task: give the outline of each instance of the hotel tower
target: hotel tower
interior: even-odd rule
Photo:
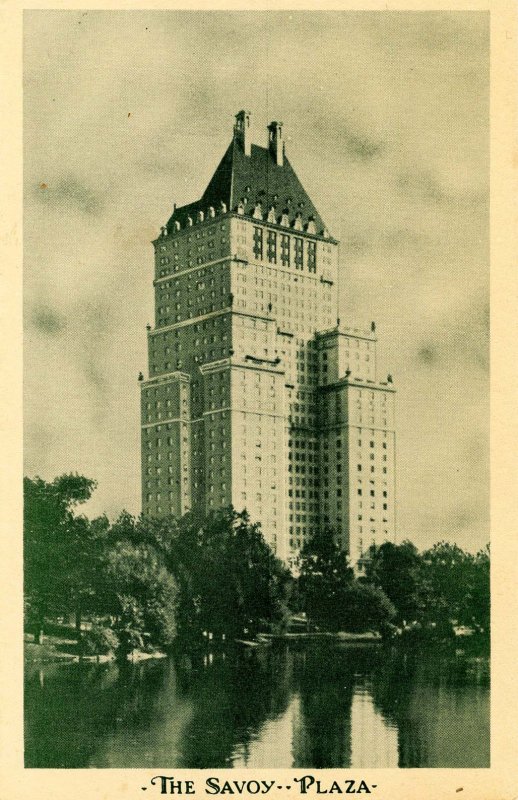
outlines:
[[[247,509],[252,521],[260,521],[264,537],[280,558],[289,563],[316,529],[330,529],[355,564],[371,544],[395,539],[395,469],[394,388],[391,377],[378,381],[376,366],[376,336],[374,322],[363,329],[345,326],[338,318],[338,270],[345,285],[344,267],[339,265],[339,243],[330,233],[286,156],[282,122],[269,123],[267,148],[251,144],[249,111],[237,113],[232,140],[200,200],[175,209],[155,242],[155,322],[148,329],[149,378],[141,380],[142,466],[142,512],[155,516],[182,515],[191,510],[203,514],[232,504],[236,510]]]

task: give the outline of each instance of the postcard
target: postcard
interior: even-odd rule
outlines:
[[[3,789],[8,800],[226,795],[288,797],[354,794],[390,798],[513,800],[518,794],[513,651],[516,633],[515,396],[516,279],[511,255],[516,231],[516,8],[509,3],[408,4],[225,4],[62,7],[8,5],[2,10],[5,84],[5,300],[4,528]]]

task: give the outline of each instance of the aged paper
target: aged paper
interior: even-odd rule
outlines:
[[[517,543],[515,538],[516,400],[516,119],[518,36],[516,5],[509,2],[443,3],[354,3],[218,4],[59,6],[6,4],[1,11],[3,156],[2,366],[5,382],[2,416],[3,599],[1,705],[2,794],[7,798],[123,797],[167,793],[207,796],[230,780],[226,794],[291,796],[360,791],[386,798],[469,796],[486,800],[518,797],[517,740],[518,695],[515,684]],[[60,769],[24,762],[23,681],[22,474],[47,478],[75,469],[73,448],[77,448],[78,471],[99,479],[101,497],[91,513],[115,516],[136,498],[133,514],[140,511],[138,430],[138,396],[120,397],[134,381],[135,361],[123,348],[138,347],[145,368],[145,335],[130,318],[136,297],[152,319],[150,246],[178,196],[182,205],[198,197],[220,159],[206,161],[200,152],[212,138],[225,142],[235,113],[246,106],[256,115],[258,144],[270,114],[308,120],[314,131],[313,153],[306,163],[298,130],[286,130],[287,150],[319,210],[331,207],[347,183],[351,227],[335,233],[367,267],[381,270],[382,278],[357,275],[349,293],[342,285],[339,299],[345,315],[383,319],[380,361],[390,366],[404,337],[379,304],[393,302],[392,316],[410,323],[409,303],[418,308],[419,325],[406,333],[420,345],[397,389],[403,401],[397,429],[418,467],[399,476],[398,513],[407,529],[416,518],[423,548],[446,536],[433,537],[434,525],[451,525],[451,539],[464,548],[483,546],[488,537],[487,473],[482,464],[488,408],[485,332],[488,292],[487,247],[490,243],[491,393],[491,765],[472,769],[469,751],[458,769],[401,764],[401,743],[384,730],[384,746],[392,752],[378,769],[376,730],[361,743],[362,753],[351,766],[279,768],[279,752],[297,746],[280,725],[266,746],[261,767],[241,768],[251,753],[234,754],[235,769],[176,768],[175,756],[146,768],[130,755],[136,741],[128,738],[126,768],[113,768],[114,761]],[[436,243],[449,235],[448,214],[458,225],[454,274],[440,282],[429,274],[449,252]],[[472,727],[473,752],[480,753],[476,718],[451,705],[448,713]],[[333,69],[342,60],[366,77],[364,86],[340,78]],[[319,164],[315,152],[333,152],[333,136],[345,162]],[[464,505],[455,508],[436,495],[447,494],[450,479],[452,496],[464,493]],[[68,347],[73,369],[63,355],[60,337],[66,328],[75,345]],[[433,136],[446,142],[451,127],[451,149],[438,158]],[[182,64],[182,83],[171,89],[171,65]],[[362,127],[347,127],[359,107],[368,110]],[[411,435],[412,414],[430,417]],[[322,727],[337,728],[330,703]],[[55,128],[42,136],[37,126],[48,126],[55,107]],[[487,209],[487,158],[490,154],[490,213]],[[25,342],[22,335],[22,273],[25,296]],[[397,192],[382,197],[390,175]],[[412,100],[405,103],[398,92],[407,84]],[[428,470],[422,470],[423,450],[431,451]],[[430,726],[449,725],[448,718],[430,719]],[[436,68],[443,47],[443,84]],[[174,60],[160,49],[170,39]],[[486,62],[491,80],[478,83]],[[358,694],[357,720],[367,709]],[[395,264],[407,275],[397,285]],[[447,408],[448,419],[434,419],[439,409]],[[369,199],[385,211],[370,214]],[[382,264],[389,249],[393,272]],[[22,413],[22,374],[25,387],[25,420]],[[470,127],[467,111],[473,107],[477,115]],[[193,187],[177,184],[192,174]],[[442,406],[433,399],[435,392],[447,398]],[[381,284],[395,281],[392,296]],[[400,41],[400,61],[390,47]],[[355,182],[365,181],[364,192],[355,191]],[[215,133],[197,130],[200,120]],[[139,753],[149,746],[144,731]],[[419,137],[418,157],[409,153]]]

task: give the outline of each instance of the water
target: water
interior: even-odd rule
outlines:
[[[126,767],[210,768],[466,767],[489,767],[489,695],[487,683],[487,658],[456,653],[410,654],[373,645],[305,644],[299,647],[285,646],[148,661],[133,665],[59,664],[29,667],[26,676],[26,766],[43,768]]]

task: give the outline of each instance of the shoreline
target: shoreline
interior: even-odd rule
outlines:
[[[24,641],[24,665],[30,665],[59,663],[66,664],[89,663],[110,663],[117,662],[117,657],[113,654],[83,655],[67,651],[66,643],[52,641],[53,636],[48,636],[41,645],[28,641]],[[168,657],[166,653],[159,651],[149,653],[143,651],[135,650],[132,654],[127,656],[126,661],[132,663],[153,659]],[[76,642],[71,642],[72,646],[76,646]]]
[[[306,632],[289,632],[278,634],[262,633],[258,634],[258,638],[259,642],[264,641],[264,643],[277,641],[320,640],[330,640],[339,642],[354,643],[382,643],[382,638],[381,634],[373,632],[355,633],[343,631],[333,632],[322,631]]]
[[[97,664],[104,663],[112,663],[117,661],[115,654],[83,655],[76,652],[69,652],[77,647],[77,643],[72,640],[64,640],[49,634],[41,645],[26,639],[24,643],[24,661],[25,665],[60,663],[64,664],[91,663]],[[254,640],[242,639],[236,639],[233,644],[252,649],[268,647],[275,643],[283,643],[326,640],[340,643],[363,644],[380,644],[382,640],[381,634],[370,632],[365,633],[331,632],[317,631],[319,632],[288,632],[280,634],[259,633]],[[132,663],[167,657],[167,653],[161,651],[149,652],[135,650],[132,654],[127,656],[126,661]]]

